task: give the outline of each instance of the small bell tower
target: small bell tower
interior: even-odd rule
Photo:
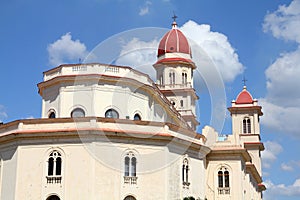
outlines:
[[[261,163],[260,154],[264,149],[263,143],[261,142],[260,133],[260,118],[263,114],[262,107],[258,105],[257,99],[253,99],[251,94],[248,91],[246,86],[244,86],[242,91],[238,95],[236,99],[232,101],[232,105],[227,109],[230,111],[232,119],[232,133],[234,137],[235,145],[242,146],[247,149],[251,156],[252,162],[256,167],[261,176]]]

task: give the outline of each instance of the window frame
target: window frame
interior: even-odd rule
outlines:
[[[56,150],[53,150],[49,153],[48,154],[46,167],[47,165],[46,175],[46,179],[48,184],[52,184],[61,183],[62,179],[63,169],[63,158],[62,153],[58,150],[54,149]]]
[[[188,72],[184,71],[182,73],[182,84],[185,85],[187,84],[187,73]]]
[[[189,179],[190,167],[188,158],[184,158],[183,160],[182,167],[182,182],[183,186],[187,186],[187,188],[190,184]]]
[[[129,151],[129,152],[125,154],[123,161],[124,165],[124,171],[123,176],[124,180],[124,184],[137,184],[137,160],[138,160],[136,155],[131,151]]]
[[[176,80],[175,75],[176,77],[175,73],[176,72],[172,70],[172,71],[169,72],[169,79],[170,85],[175,85]]]
[[[231,181],[230,174],[231,174],[229,168],[225,166],[222,166],[218,168],[217,173],[217,182],[218,194],[221,195],[229,195],[230,193],[230,179]]]
[[[242,128],[243,134],[251,134],[251,119],[248,117],[244,117],[246,118],[243,118],[242,124]]]

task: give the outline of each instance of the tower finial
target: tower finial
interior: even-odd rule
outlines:
[[[246,88],[246,82],[249,81],[245,78],[245,74],[243,77],[242,83],[243,81],[243,87]]]
[[[178,16],[177,17],[174,11],[173,12],[173,18],[172,16],[173,22],[176,22],[176,18],[177,20]]]
[[[176,19],[178,18],[173,10],[173,15],[172,20],[173,18],[172,28],[174,28],[172,29],[177,28],[177,24]]]

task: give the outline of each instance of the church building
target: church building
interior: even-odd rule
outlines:
[[[228,108],[232,119],[232,134],[221,137],[211,126],[205,126],[199,134],[197,130],[198,122],[196,108],[198,97],[193,85],[193,72],[197,67],[192,58],[191,48],[185,35],[177,28],[175,19],[171,28],[160,40],[157,53],[157,61],[152,65],[156,71],[156,81],[151,80],[150,76],[127,66],[118,66],[109,64],[95,63],[64,64],[44,72],[42,82],[37,85],[42,101],[41,119],[23,119],[5,123],[0,125],[0,199],[7,200],[105,200],[109,199],[130,200],[152,200],[156,199],[175,200],[191,199],[202,200],[262,200],[262,193],[266,188],[262,182],[261,153],[264,149],[260,134],[260,118],[263,114],[262,109],[245,86]]]

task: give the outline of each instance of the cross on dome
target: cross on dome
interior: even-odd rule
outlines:
[[[248,81],[247,78],[246,80],[244,75],[242,82],[243,82],[243,86],[246,87],[246,81]]]
[[[175,12],[172,18],[175,23],[177,21],[175,20],[179,17],[177,16],[176,16]]]
[[[173,29],[177,28],[177,24],[176,19],[179,17],[175,15],[175,12],[172,18],[173,20],[172,27]]]

